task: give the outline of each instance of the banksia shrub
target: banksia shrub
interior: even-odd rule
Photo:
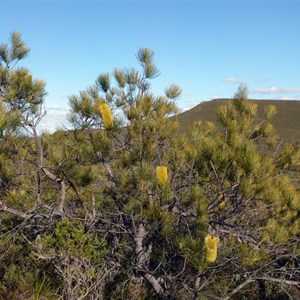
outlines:
[[[212,263],[217,259],[217,253],[218,241],[218,237],[211,235],[207,235],[205,238],[206,256],[206,261]]]
[[[113,120],[111,111],[109,107],[105,102],[104,104],[100,104],[100,111],[104,125],[106,129],[111,129],[113,126]]]
[[[156,170],[156,175],[158,183],[160,186],[164,186],[167,182],[168,178],[167,167],[162,166],[158,166]]]

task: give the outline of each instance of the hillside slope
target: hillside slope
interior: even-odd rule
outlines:
[[[286,100],[262,100],[250,99],[258,105],[258,118],[262,118],[264,112],[264,108],[269,105],[275,105],[278,111],[277,115],[273,118],[272,122],[276,127],[281,138],[287,141],[294,142],[300,142],[300,101]],[[211,121],[217,124],[217,117],[216,113],[218,109],[221,105],[227,105],[231,100],[229,99],[214,99],[214,100],[202,102],[200,104],[189,110],[184,112],[176,117],[184,131],[188,127],[194,122],[198,120],[202,120]]]

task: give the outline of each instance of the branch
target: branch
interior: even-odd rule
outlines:
[[[59,211],[62,212],[63,212],[64,205],[65,201],[66,191],[66,186],[64,180],[62,178],[58,177],[53,174],[47,169],[45,167],[41,166],[40,168],[44,174],[54,181],[55,182],[61,185],[61,198],[59,207]]]
[[[257,280],[262,280],[267,281],[284,284],[289,285],[294,285],[298,287],[300,286],[300,281],[286,280],[281,278],[263,277],[257,277],[253,278],[250,278],[238,286],[225,297],[224,298],[220,298],[220,300],[228,300],[241,289],[248,284]]]
[[[58,210],[54,210],[52,207],[45,205],[42,206],[42,207],[52,211],[48,214],[49,213],[32,213],[35,210],[31,210],[30,209],[31,213],[26,213],[23,212],[10,207],[6,205],[0,200],[0,211],[2,211],[10,213],[16,216],[20,217],[24,219],[39,218],[47,218],[49,219],[52,215],[56,215],[61,216],[62,214],[62,212]]]
[[[2,201],[0,201],[0,211],[5,211],[20,217],[26,219],[32,218],[33,214],[27,214],[13,208],[9,207],[5,205],[4,205]]]
[[[57,183],[61,184],[61,200],[59,206],[59,212],[63,212],[64,205],[65,201],[66,189],[65,183],[63,179],[58,177],[53,174],[47,169],[44,166],[44,153],[42,145],[39,137],[37,132],[35,124],[31,123],[30,124],[26,123],[31,127],[32,130],[36,146],[38,150],[39,154],[39,159],[38,164],[39,168],[44,174]],[[22,115],[23,119],[25,118]]]
[[[62,179],[61,184],[61,199],[59,207],[59,211],[62,212],[63,212],[65,200],[66,192],[66,188],[65,183]]]
[[[144,249],[143,244],[144,239],[147,235],[148,234],[145,227],[142,223],[140,223],[135,237],[134,239],[136,243],[136,247],[135,251],[137,256],[137,268],[143,270],[142,272],[144,273],[143,276],[152,287],[158,295],[164,294],[163,293],[163,289],[159,282],[159,280],[157,279],[152,275],[148,272],[145,271],[145,265],[148,259],[148,255],[146,253]]]
[[[295,285],[300,287],[300,281],[287,280],[285,279],[280,278],[264,277],[260,277],[255,279],[260,280],[261,280],[274,282],[279,283],[290,285]]]
[[[212,161],[210,159],[209,162],[214,173],[216,179],[219,180],[218,175]]]
[[[234,236],[238,238],[238,239],[244,243],[249,243],[250,245],[259,246],[259,242],[258,242],[249,234],[247,234],[247,232],[244,233],[236,231],[235,228],[229,229],[223,228],[219,228],[217,229],[218,233],[223,233],[227,235],[228,236]]]
[[[245,286],[254,281],[256,280],[252,278],[250,278],[248,279],[244,282],[238,286],[225,297],[223,298],[220,299],[222,300],[228,300],[241,289]]]

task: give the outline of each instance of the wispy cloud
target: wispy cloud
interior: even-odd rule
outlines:
[[[193,94],[189,92],[184,92],[180,95],[183,96],[189,97],[193,96]]]
[[[271,87],[265,88],[258,88],[250,89],[249,93],[250,92],[252,94],[283,94],[298,93],[300,92],[300,88],[283,88],[275,86]]]
[[[241,79],[233,77],[228,77],[230,78],[226,78],[222,81],[225,83],[240,83],[243,81]]]
[[[287,96],[283,97],[279,97],[276,99],[281,100],[300,100],[300,95],[293,97],[285,97]]]
[[[46,105],[46,110],[50,110],[63,111],[67,111],[68,109],[69,108],[65,106],[55,105]]]
[[[68,99],[70,95],[58,94],[50,94],[52,98],[67,99]]]

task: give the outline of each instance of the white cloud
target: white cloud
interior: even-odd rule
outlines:
[[[198,101],[192,100],[194,101],[189,101],[184,103],[182,102],[178,104],[179,110],[180,108],[180,112],[183,112],[188,110],[191,109],[197,105],[204,100],[196,100]]]
[[[51,114],[53,115],[46,115],[41,121],[38,126],[38,130],[40,133],[46,131],[52,133],[59,128],[71,127],[69,125],[65,115],[57,115]]]
[[[300,92],[300,88],[284,88],[273,86],[274,87],[263,88],[259,88],[251,89],[249,92],[252,94],[285,94],[294,93],[298,93]]]
[[[45,110],[46,108],[46,114],[43,118],[39,124],[38,129],[39,133],[46,131],[52,133],[59,128],[70,127],[70,125],[68,122],[66,117],[68,112],[69,112],[69,108],[65,106],[55,105],[46,105]]]
[[[279,100],[300,100],[300,96],[293,97],[289,97],[283,96],[285,97],[280,97],[276,98]]]
[[[68,110],[68,107],[64,106],[56,105],[47,105],[45,106],[46,110],[55,110],[64,111]]]
[[[224,79],[223,82],[226,83],[240,83],[243,81],[241,79],[233,77],[231,77]]]

